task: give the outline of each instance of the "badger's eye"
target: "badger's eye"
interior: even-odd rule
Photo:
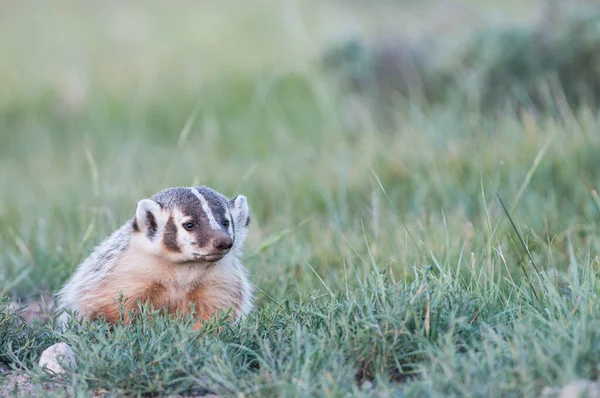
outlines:
[[[222,225],[224,228],[228,228],[229,224],[229,220],[225,219],[222,221]]]
[[[186,222],[188,223],[184,223],[183,226],[186,230],[190,231],[194,229],[195,228],[195,224],[192,222]]]

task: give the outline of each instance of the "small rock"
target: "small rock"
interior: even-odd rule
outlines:
[[[589,398],[600,398],[600,385],[598,382],[587,380],[575,380],[561,387],[546,387],[541,391],[540,398],[578,398],[582,397]]]
[[[58,375],[66,372],[65,367],[73,369],[76,365],[75,356],[70,346],[65,343],[58,343],[49,347],[43,352],[39,361],[39,366],[44,369]]]
[[[600,398],[600,389],[597,383],[592,381],[586,380],[579,380],[568,384],[562,388],[560,398],[577,398],[581,397],[594,398]]]
[[[541,390],[540,394],[540,398],[553,398],[557,397],[560,392],[560,388],[556,387],[546,386]]]

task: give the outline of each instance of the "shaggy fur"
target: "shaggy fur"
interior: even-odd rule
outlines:
[[[85,261],[79,265],[74,274],[57,295],[58,309],[61,313],[58,321],[63,325],[69,317],[65,310],[69,310],[82,319],[95,319],[102,318],[111,323],[119,322],[121,315],[117,301],[121,294],[126,298],[124,322],[129,322],[127,311],[136,310],[138,301],[148,302],[155,308],[162,308],[173,314],[188,314],[193,303],[200,322],[209,319],[220,310],[232,310],[232,319],[236,320],[248,314],[252,307],[252,288],[248,280],[247,273],[239,259],[249,227],[250,217],[246,198],[240,194],[231,200],[208,187],[190,187],[186,188],[170,188],[159,192],[150,199],[144,199],[139,202],[134,216],[97,247]]]

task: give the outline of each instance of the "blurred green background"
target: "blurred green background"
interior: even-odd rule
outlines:
[[[127,2],[12,2],[0,4],[0,276],[5,292],[21,298],[55,291],[90,250],[134,211],[136,201],[168,186],[206,184],[230,196],[243,192],[249,199],[255,222],[248,241],[247,262],[256,285],[278,298],[320,285],[308,262],[333,286],[343,286],[343,264],[359,263],[371,254],[382,267],[410,278],[411,268],[429,263],[431,252],[453,264],[473,251],[476,260],[491,266],[501,261],[489,247],[489,231],[506,222],[495,195],[497,190],[516,212],[535,254],[553,261],[567,255],[566,231],[580,231],[575,237],[594,251],[598,207],[591,191],[597,188],[600,140],[592,87],[598,69],[593,56],[600,34],[587,5],[565,6],[559,2],[411,1],[325,1]],[[585,76],[582,91],[558,90],[565,82],[578,82],[577,76]],[[577,69],[563,79],[562,71],[577,61],[587,75]],[[519,257],[509,252],[510,267],[519,272]]]

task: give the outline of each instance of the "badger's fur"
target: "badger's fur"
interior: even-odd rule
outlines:
[[[135,214],[132,218],[97,247],[87,259],[79,265],[74,274],[57,295],[60,324],[65,324],[71,311],[84,320],[102,318],[111,323],[117,323],[121,318],[119,299],[120,295],[127,299],[124,308],[124,322],[129,322],[128,312],[136,309],[139,301],[143,303],[149,302],[154,308],[165,309],[172,314],[187,314],[194,307],[199,321],[197,326],[214,315],[220,310],[232,310],[232,319],[236,320],[248,314],[252,306],[252,288],[248,280],[246,271],[239,259],[244,241],[250,225],[250,216],[246,197],[239,195],[230,199],[207,187],[179,187],[166,189],[155,194],[152,198],[139,201]]]

